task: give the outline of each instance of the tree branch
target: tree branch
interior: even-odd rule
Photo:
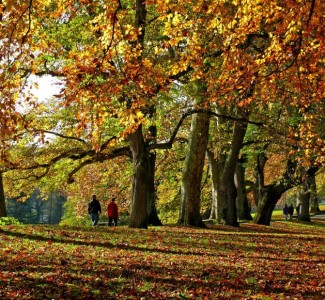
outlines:
[[[189,116],[196,113],[203,113],[217,117],[229,120],[251,124],[258,126],[264,126],[264,123],[251,121],[248,120],[243,118],[236,118],[231,116],[223,115],[214,112],[209,110],[203,109],[195,109],[189,111],[184,114],[183,114],[175,128],[168,142],[164,143],[149,145],[148,148],[149,150],[160,149],[167,149],[171,148],[175,140],[177,134],[185,119]]]
[[[38,132],[51,134],[65,139],[70,139],[78,141],[85,144],[86,142],[85,140],[75,137],[71,136],[67,136],[53,131],[44,130],[40,129],[35,129],[28,132],[33,132],[38,133]]]

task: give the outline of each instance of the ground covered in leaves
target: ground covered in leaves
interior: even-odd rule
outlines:
[[[19,225],[0,226],[0,299],[325,299],[325,223],[321,220],[315,220],[310,224],[300,224],[296,222],[276,221],[269,227],[242,223],[240,228],[236,229],[220,225],[215,225],[208,229],[199,229],[168,226],[150,228],[146,230],[132,229],[125,227],[99,227],[95,228],[77,227]]]

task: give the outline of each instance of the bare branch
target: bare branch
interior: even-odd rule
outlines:
[[[160,149],[167,149],[171,148],[175,140],[177,134],[185,119],[189,116],[196,113],[203,113],[217,117],[229,120],[251,124],[258,126],[264,126],[264,124],[260,122],[258,122],[250,121],[244,118],[236,118],[231,116],[223,115],[214,112],[209,110],[203,109],[196,109],[188,111],[184,114],[183,115],[176,126],[168,142],[165,143],[155,144],[148,146],[149,150]]]
[[[66,139],[70,139],[78,141],[84,143],[86,143],[86,141],[82,139],[75,137],[71,136],[67,136],[53,131],[44,130],[40,129],[35,129],[29,132],[33,132],[37,133],[38,132],[50,134]]]

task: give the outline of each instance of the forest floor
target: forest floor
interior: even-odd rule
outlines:
[[[12,225],[0,226],[0,299],[264,299],[325,299],[325,220],[320,218],[310,223],[276,220],[269,226],[262,226],[249,223],[241,223],[239,229],[221,225],[212,225],[207,229],[200,229],[171,226],[154,227],[144,230],[125,227],[71,227],[40,225]]]

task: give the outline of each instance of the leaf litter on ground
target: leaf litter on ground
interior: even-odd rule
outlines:
[[[0,299],[264,299],[325,299],[325,224],[318,220],[311,224],[278,221],[269,226],[260,226],[244,222],[238,229],[222,225],[211,225],[206,229],[202,229],[172,226],[151,227],[147,230],[135,229],[124,227],[99,227],[95,228],[40,225],[22,225],[0,226]]]

